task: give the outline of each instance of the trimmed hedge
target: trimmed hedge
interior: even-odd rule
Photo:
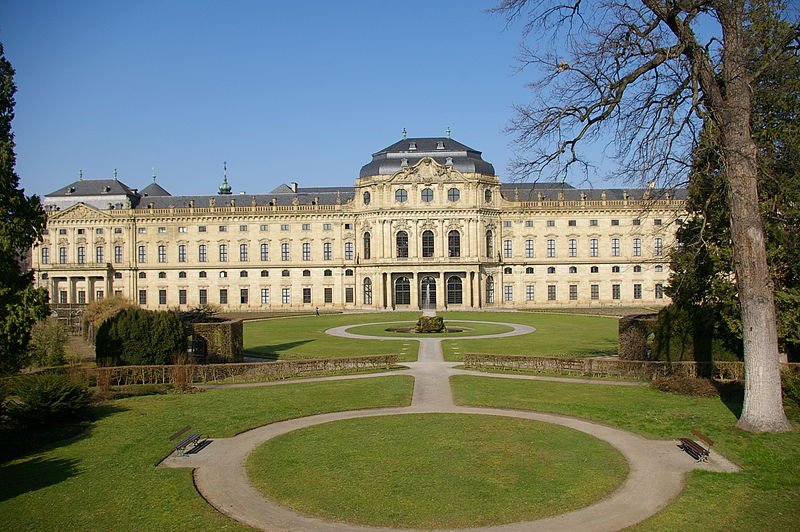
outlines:
[[[95,342],[97,366],[122,365],[168,364],[186,353],[187,349],[186,331],[178,313],[173,311],[149,311],[138,308],[130,308],[122,310],[102,323],[97,332]]]

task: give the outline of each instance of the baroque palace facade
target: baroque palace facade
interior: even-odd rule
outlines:
[[[37,284],[48,289],[52,303],[81,304],[116,293],[150,309],[189,308],[210,303],[226,310],[441,309],[543,308],[666,305],[663,288],[669,276],[668,252],[684,205],[685,190],[629,189],[577,189],[562,183],[501,183],[491,164],[483,160],[480,153],[448,137],[440,138],[405,138],[374,154],[352,187],[300,188],[296,183],[281,185],[268,194],[232,194],[226,173],[217,195],[173,196],[154,182],[142,190],[131,189],[116,179],[79,180],[44,197],[48,218],[46,234],[32,254]]]

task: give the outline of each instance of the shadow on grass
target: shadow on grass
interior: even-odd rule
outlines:
[[[743,408],[744,392],[744,387],[742,383],[738,382],[721,382],[711,379],[710,380],[719,393],[721,401],[734,415],[737,419],[740,417]]]
[[[0,466],[0,501],[4,501],[29,492],[38,490],[64,481],[76,474],[79,461],[75,459],[44,459],[38,457],[8,465]]]
[[[311,342],[313,340],[302,340],[300,341],[290,342],[282,344],[254,346],[245,350],[244,354],[247,355],[256,356],[259,358],[267,360],[278,360],[281,356],[280,352],[286,350]]]

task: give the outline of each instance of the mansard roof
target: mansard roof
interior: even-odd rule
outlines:
[[[666,189],[633,188],[629,189],[613,188],[594,188],[578,189],[566,183],[556,182],[541,182],[539,183],[503,183],[500,188],[502,196],[509,201],[553,201],[561,199],[568,201],[575,201],[583,199],[590,200],[624,200],[627,193],[628,199],[635,200],[641,200],[649,193],[649,199],[686,199],[688,190],[682,188]]]
[[[361,168],[359,177],[366,177],[376,175],[391,175],[399,171],[406,165],[412,166],[424,157],[431,157],[440,165],[451,164],[458,171],[464,173],[476,173],[491,176],[496,175],[493,166],[488,162],[482,159],[480,152],[448,137],[405,138],[373,154],[372,161]]]

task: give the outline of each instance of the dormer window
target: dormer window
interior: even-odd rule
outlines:
[[[409,145],[409,151],[415,151],[417,148],[416,142],[410,142]]]
[[[443,141],[439,140],[441,141],[437,141],[437,144],[436,149],[439,150],[443,150],[445,149]]]

